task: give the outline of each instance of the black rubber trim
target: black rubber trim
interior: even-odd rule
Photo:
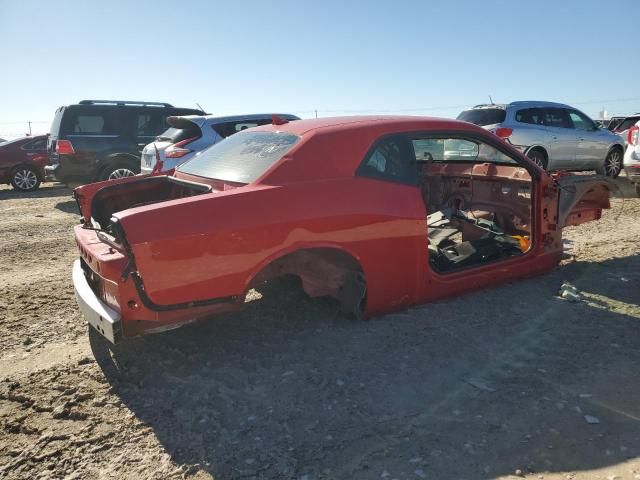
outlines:
[[[131,276],[139,296],[144,305],[151,310],[156,311],[173,311],[188,308],[206,306],[224,303],[234,303],[238,296],[220,297],[203,300],[197,300],[174,304],[158,304],[152,301],[147,294],[142,279],[138,273],[133,254],[122,227],[116,218],[112,217],[111,221],[113,226],[113,231],[117,239],[121,241],[125,248],[125,253],[128,259],[127,267],[130,271],[122,273],[125,279],[127,274]]]

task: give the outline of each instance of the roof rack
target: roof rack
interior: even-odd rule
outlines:
[[[146,106],[169,107],[174,107],[171,104],[162,102],[154,102],[136,101],[114,100],[93,100],[81,100],[78,104],[85,105],[89,105],[106,104],[123,106],[128,105]]]

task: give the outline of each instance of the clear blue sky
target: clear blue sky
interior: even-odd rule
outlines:
[[[489,93],[497,103],[531,98],[572,103],[594,117],[604,106],[610,113],[640,112],[640,61],[630,48],[627,16],[639,9],[636,0],[604,1],[404,1],[199,1],[54,1],[0,0],[0,135],[21,135],[26,129],[25,120],[35,121],[33,133],[46,132],[56,107],[88,98],[164,101],[179,106],[194,106],[196,101],[213,114],[282,111],[310,117],[317,108],[320,116],[363,113],[399,113],[453,117],[465,106],[488,101]]]

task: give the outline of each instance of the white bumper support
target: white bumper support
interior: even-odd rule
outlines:
[[[97,297],[88,283],[79,260],[76,260],[73,265],[73,271],[72,275],[74,287],[75,295],[80,308],[87,322],[111,342],[115,344],[121,339],[121,327],[120,314],[108,306]]]

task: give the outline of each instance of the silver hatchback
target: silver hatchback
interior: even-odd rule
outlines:
[[[598,127],[588,116],[573,107],[558,103],[535,101],[519,101],[504,105],[492,104],[478,105],[461,113],[457,118],[483,127],[515,146],[538,164],[547,170],[594,170],[598,173],[615,178],[621,173],[624,148],[624,141],[617,135],[603,128]]]
[[[288,114],[250,114],[244,115],[222,117],[189,115],[168,117],[166,121],[170,128],[169,128],[152,142],[144,147],[141,157],[141,174],[147,174],[152,172],[156,164],[156,156],[159,156],[162,162],[162,171],[168,171],[189,160],[204,150],[236,132],[261,125],[272,123],[273,115],[286,120],[299,120],[299,117]]]

